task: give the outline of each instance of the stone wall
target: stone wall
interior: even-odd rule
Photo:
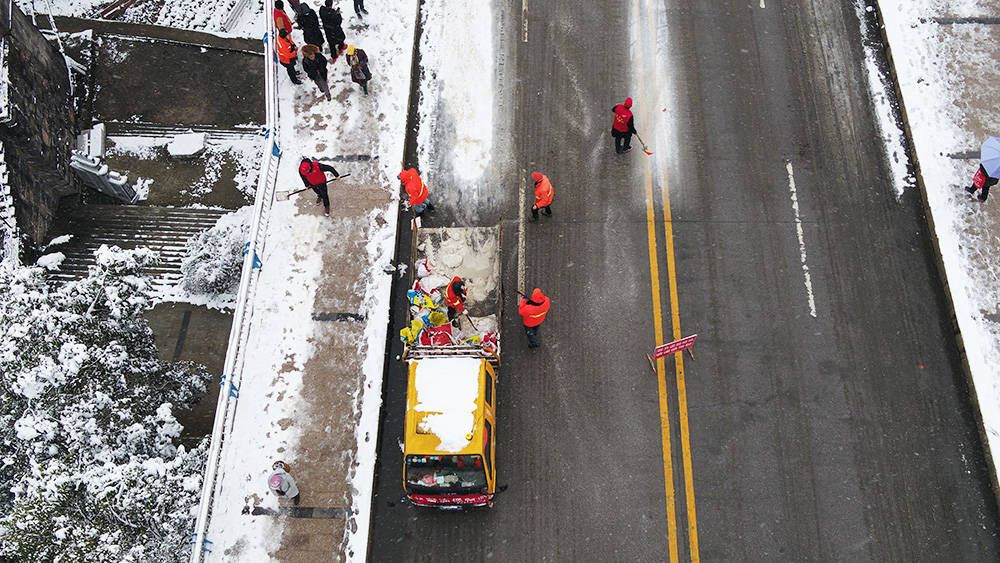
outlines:
[[[74,147],[77,131],[67,68],[61,52],[40,33],[17,7],[7,2],[0,2],[0,31],[5,45],[6,59],[1,63],[7,66],[9,119],[0,124],[0,140],[4,145],[10,190],[13,197],[18,228],[29,247],[44,243],[48,228],[55,217],[60,197],[78,193],[80,186],[69,165],[71,151]]]

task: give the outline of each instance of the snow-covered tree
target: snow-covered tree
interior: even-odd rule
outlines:
[[[190,451],[176,444],[182,428],[172,414],[174,408],[188,408],[205,386],[208,377],[203,367],[186,362],[166,362],[158,358],[151,331],[141,313],[152,305],[149,281],[138,272],[156,258],[149,250],[124,251],[102,247],[96,252],[97,264],[85,279],[50,288],[40,268],[20,268],[0,274],[0,401],[0,500],[5,501],[0,521],[0,560],[27,561],[174,561],[186,558],[205,458],[205,443]]]
[[[184,277],[181,283],[184,290],[193,294],[216,296],[231,294],[235,297],[239,285],[244,255],[243,251],[249,235],[252,205],[221,217],[214,227],[189,240],[181,268]]]

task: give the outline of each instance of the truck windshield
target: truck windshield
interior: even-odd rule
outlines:
[[[486,475],[480,455],[450,455],[446,456],[410,455],[406,458],[405,477],[407,492],[421,494],[487,493]]]

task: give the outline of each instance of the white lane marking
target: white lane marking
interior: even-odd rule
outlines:
[[[765,7],[765,2],[764,0],[760,0],[759,7],[762,9],[766,8]]]
[[[526,204],[526,183],[525,179],[526,171],[522,168],[520,172],[519,203],[518,249],[518,276],[517,287],[519,292],[524,293],[525,269],[525,247],[526,243],[525,238]]]
[[[807,258],[802,225],[800,216],[794,177],[793,167],[791,161],[786,161],[786,171],[787,171],[791,198],[800,252],[800,258],[804,275],[804,281],[807,292],[810,312],[810,315],[815,318],[817,316],[809,269],[807,265]]]
[[[528,38],[528,19],[527,4],[527,0],[522,0],[522,42],[527,42]]]

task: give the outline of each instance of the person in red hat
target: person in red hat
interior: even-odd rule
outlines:
[[[536,348],[540,346],[538,335],[538,329],[550,308],[551,303],[549,298],[543,294],[539,288],[535,288],[532,293],[530,299],[522,298],[519,305],[518,312],[522,317],[529,348]]]
[[[535,202],[531,210],[532,220],[537,220],[539,216],[539,209],[547,216],[552,216],[551,205],[554,194],[553,188],[547,176],[536,171],[530,175],[535,183]]]
[[[328,180],[326,173],[329,172],[334,175],[334,180],[339,179],[340,175],[333,166],[328,165],[307,157],[303,157],[299,167],[299,173],[305,187],[311,188],[317,195],[316,203],[323,203],[325,210],[324,216],[330,216],[330,203],[327,186]]]
[[[616,105],[612,110],[615,115],[613,121],[611,133],[615,140],[615,145],[616,153],[621,154],[631,151],[631,137],[636,131],[634,127],[633,115],[631,110],[632,102],[632,98],[628,97],[623,104]]]

